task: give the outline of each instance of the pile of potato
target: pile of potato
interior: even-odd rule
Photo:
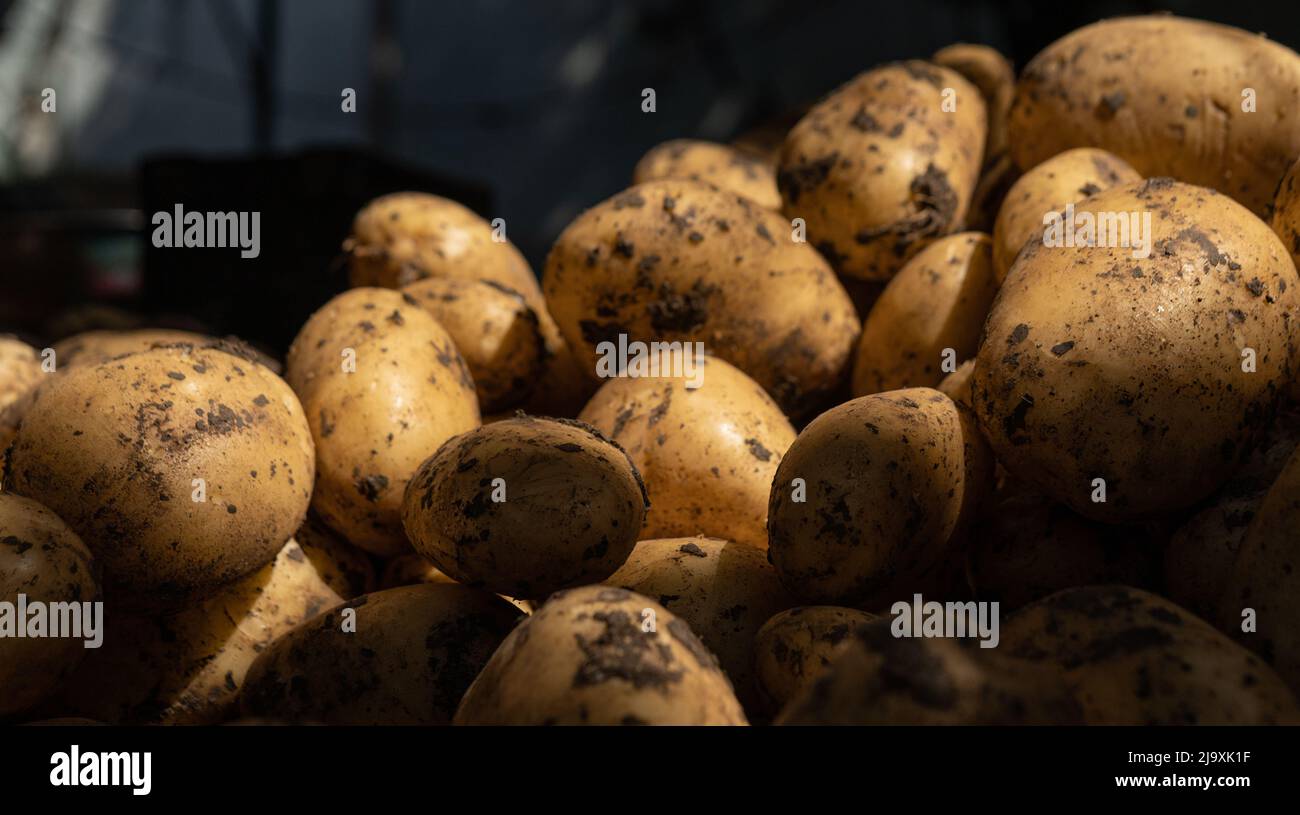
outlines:
[[[308,319],[281,364],[234,341],[164,330],[78,335],[46,352],[0,339],[0,600],[105,601],[104,648],[58,640],[0,639],[0,717],[14,721],[75,717],[105,722],[214,723],[237,720],[357,724],[1287,723],[1300,721],[1300,419],[1300,276],[1300,56],[1279,44],[1222,26],[1163,15],[1098,22],[1051,44],[1019,74],[991,48],[966,44],[862,73],[814,105],[769,156],[687,139],[656,146],[635,168],[633,186],[584,212],[558,236],[541,276],[483,219],[452,201],[414,192],[385,196],[362,209],[345,244],[353,284]],[[999,603],[999,642],[896,636],[889,609],[919,593],[929,600]],[[1048,245],[1043,216],[1071,212],[1148,214],[1147,253],[1122,245]],[[603,354],[621,342],[703,343],[700,375],[601,376]]]

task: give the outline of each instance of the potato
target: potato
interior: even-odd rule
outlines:
[[[15,628],[0,635],[0,718],[17,714],[35,705],[65,682],[90,649],[84,647],[94,637],[82,628],[83,637],[19,637],[18,627],[27,625],[29,620],[17,616],[18,595],[24,595],[28,611],[45,603],[49,614],[54,614],[54,604],[93,602],[98,599],[97,568],[87,547],[62,520],[38,502],[5,492],[0,495],[0,602],[13,605],[8,615]],[[80,622],[81,605],[74,605],[71,615]]]
[[[522,614],[510,604],[485,592],[454,584],[423,584],[376,592],[349,601],[305,622],[267,648],[249,669],[241,700],[243,715],[346,725],[447,725],[467,688]]]
[[[320,544],[301,543],[296,537],[285,544],[271,564],[173,613],[149,614],[108,607],[104,647],[90,653],[61,696],[56,709],[114,723],[211,724],[226,720],[237,712],[237,694],[252,663],[261,652],[300,623],[352,596],[357,577],[370,567],[362,555],[334,539],[315,538]]]
[[[897,637],[891,632],[892,620],[885,618],[858,627],[833,655],[830,664],[790,702],[775,722],[783,725],[962,724],[987,725],[1026,725],[1071,724],[1079,721],[1079,710],[1062,681],[1053,671],[954,639]]]
[[[387,589],[423,583],[438,584],[456,584],[454,580],[441,571],[423,556],[412,553],[399,556],[389,561],[384,570],[380,588]],[[517,599],[502,595],[497,595],[527,614],[533,611],[532,601]]]
[[[781,153],[777,178],[787,218],[804,218],[808,239],[842,275],[885,281],[929,241],[957,231],[964,222],[983,158],[986,130],[986,108],[978,89],[955,71],[919,60],[887,65],[857,76],[814,107],[790,132]]]
[[[1107,522],[1138,520],[1190,506],[1216,489],[1249,454],[1270,421],[1280,391],[1292,380],[1295,351],[1288,324],[1297,301],[1297,275],[1284,248],[1268,227],[1235,202],[1212,191],[1160,178],[1109,189],[1078,204],[1076,212],[1150,218],[1149,257],[1137,246],[1056,247],[1033,241],[1023,250],[992,304],[973,377],[974,409],[1000,463],[1019,480],[1033,484],[1086,517]],[[1101,493],[1098,478],[1105,479],[1105,502],[1092,500]]]
[[[1005,154],[1008,148],[1007,123],[1015,91],[1015,74],[1011,63],[994,48],[979,44],[958,43],[939,49],[930,59],[934,64],[956,71],[978,88],[986,106],[987,126],[984,154],[986,167],[996,158]]]
[[[202,334],[183,330],[163,329],[135,329],[131,330],[92,330],[73,335],[54,343],[56,367],[60,370],[76,365],[98,364],[119,356],[150,350],[158,345],[188,344],[202,346],[216,342],[215,338]]]
[[[704,644],[717,657],[745,710],[758,711],[754,641],[760,627],[772,616],[795,605],[795,600],[788,595],[761,549],[741,543],[703,537],[639,541],[627,561],[603,583],[657,599],[662,606],[686,622]]]
[[[756,685],[762,712],[774,716],[817,679],[829,664],[837,646],[847,638],[857,626],[876,620],[877,615],[853,609],[830,606],[802,606],[783,611],[766,621],[755,636],[753,645]]]
[[[1284,684],[1266,664],[1190,613],[1155,595],[1124,586],[1094,586],[1061,591],[1023,609],[1003,622],[1001,651],[1058,670],[1082,708],[1085,724],[1259,724],[1294,723],[1300,719],[1295,700]]]
[[[420,466],[407,488],[401,516],[413,548],[455,581],[515,597],[537,600],[560,588],[602,581],[626,560],[642,527],[648,503],[640,475],[623,450],[590,426],[574,421],[523,416],[491,424],[452,439]]]
[[[542,376],[547,360],[547,349],[536,314],[519,293],[493,282],[440,277],[423,279],[404,287],[401,291],[414,297],[446,330],[464,357],[474,382],[481,411],[498,411],[518,403],[530,393]]]
[[[37,388],[41,381],[42,370],[40,360],[35,349],[12,337],[0,336],[0,472],[3,471],[7,448],[17,430],[23,414],[34,400]]]
[[[302,522],[310,500],[315,468],[312,439],[302,407],[288,385],[260,364],[216,349],[184,345],[146,351],[99,364],[72,367],[43,385],[15,438],[5,476],[6,489],[42,502],[67,522],[102,563],[109,598],[169,600],[231,582],[269,563]]]
[[[1141,176],[1127,162],[1103,150],[1092,148],[1077,148],[1060,153],[1031,168],[1011,186],[999,211],[993,229],[993,258],[998,282],[1004,281],[1013,262],[1025,243],[1035,239],[1042,240],[1045,228],[1044,217],[1049,214],[1062,211],[1067,204],[1078,202],[1106,189],[1142,180]]]
[[[937,390],[943,393],[959,405],[967,409],[972,409],[973,402],[971,392],[971,376],[974,370],[975,360],[971,358],[963,362],[951,373],[945,376],[937,386]]]
[[[914,590],[924,581],[937,579],[958,555],[957,539],[992,484],[992,460],[972,422],[947,396],[925,387],[888,392],[854,399],[819,416],[802,431],[782,461],[773,482],[769,506],[770,558],[783,582],[798,598],[812,602],[880,607]]]
[[[758,382],[788,412],[797,413],[815,408],[842,380],[859,326],[851,302],[827,265],[809,245],[793,240],[789,221],[744,199],[697,182],[665,179],[633,187],[579,216],[558,238],[547,261],[544,286],[551,311],[589,379],[596,380],[600,343],[638,342],[703,342],[705,352],[730,362]]]
[[[634,168],[633,185],[664,179],[686,179],[703,182],[747,198],[764,208],[779,211],[782,205],[773,167],[756,156],[728,145],[690,139],[676,139],[658,145],[647,152]]]
[[[334,298],[307,321],[289,350],[286,378],[302,400],[316,445],[318,464],[313,507],[323,521],[355,545],[380,556],[391,556],[409,550],[401,525],[400,508],[404,489],[417,467],[447,439],[477,427],[480,422],[475,386],[464,360],[445,329],[409,295],[376,288],[356,288]]]
[[[767,543],[766,521],[768,494],[778,464],[797,434],[771,398],[747,375],[718,358],[706,357],[700,370],[698,388],[686,377],[619,378],[608,381],[578,416],[624,448],[645,482],[651,505],[641,535],[642,539],[705,535],[726,538],[766,549]]]
[[[865,320],[857,348],[852,377],[853,395],[860,396],[908,387],[935,387],[944,377],[943,363],[949,354],[953,365],[974,356],[978,348],[984,320],[998,286],[992,268],[991,241],[987,235],[970,232],[941,238],[920,251],[891,280]]]
[[[598,585],[555,593],[534,615],[521,622],[506,638],[468,689],[453,721],[459,725],[617,724],[746,725],[746,719],[729,683],[714,657],[684,622],[652,599],[624,590]]]
[[[1289,252],[1295,265],[1300,268],[1300,160],[1297,160],[1290,168],[1280,182],[1272,205],[1271,226]]]
[[[1261,217],[1266,211],[1279,179],[1300,152],[1300,56],[1284,46],[1232,27],[1160,14],[1106,20],[1078,29],[1049,45],[1027,65],[1021,75],[1011,113],[1009,136],[1013,157],[1022,169],[1030,168],[1069,148],[1087,146],[1104,149],[1126,160],[1143,176],[1168,176],[1221,191]]]

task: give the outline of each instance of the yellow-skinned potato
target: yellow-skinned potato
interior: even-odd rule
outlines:
[[[920,251],[891,280],[865,320],[857,348],[852,377],[853,395],[860,396],[908,387],[936,387],[944,377],[944,357],[950,354],[953,364],[967,360],[977,352],[984,319],[998,286],[992,267],[991,241],[986,234],[968,232],[941,238]]]
[[[800,606],[777,614],[764,623],[754,638],[755,679],[762,710],[769,715],[775,715],[811,684],[829,664],[838,647],[859,626],[877,619],[876,615],[859,610],[832,606]]]
[[[15,338],[0,336],[0,472],[3,471],[7,447],[16,431],[23,414],[34,399],[42,374],[40,360],[35,349]]]
[[[1271,223],[1272,227],[1289,251],[1295,264],[1300,268],[1300,160],[1297,160],[1286,173],[1277,190],[1272,209]]]
[[[324,521],[353,544],[383,557],[409,550],[401,525],[400,510],[404,488],[419,465],[449,438],[477,427],[480,422],[475,386],[464,360],[447,331],[409,295],[383,289],[357,287],[334,298],[310,318],[293,342],[288,355],[286,377],[302,400],[316,444],[318,467],[312,506]]]
[[[787,705],[775,723],[786,725],[1044,725],[1071,724],[1080,722],[1079,707],[1054,671],[1023,660],[1005,657],[997,650],[980,649],[970,640],[894,636],[891,617],[858,626],[833,654],[830,664]]]
[[[1096,148],[1076,148],[1056,155],[1027,171],[1010,188],[998,212],[993,229],[993,256],[998,282],[1004,280],[1015,258],[1027,241],[1044,237],[1044,215],[1064,210],[1066,204],[1077,202],[1110,188],[1141,180],[1141,176],[1126,162],[1114,155]]]
[[[986,104],[988,135],[985,142],[985,166],[992,159],[1002,155],[1008,149],[1007,122],[1015,91],[1015,74],[1011,63],[996,49],[982,44],[958,43],[937,50],[931,58],[933,63],[956,71],[978,88]]]
[[[217,342],[216,338],[195,332],[170,329],[133,329],[129,330],[92,330],[69,336],[53,344],[57,369],[61,370],[74,365],[97,364],[119,356],[149,350],[158,345],[186,344],[204,346]]]
[[[453,722],[459,725],[632,725],[651,724],[702,725],[746,725],[745,715],[717,661],[682,619],[651,599],[625,590],[600,586],[588,586],[554,594],[534,615],[520,623],[506,638],[467,691]]]
[[[778,179],[787,218],[804,218],[808,239],[844,276],[887,281],[909,257],[932,240],[962,227],[980,170],[986,137],[986,110],[979,90],[954,70],[917,60],[886,65],[856,77],[814,107],[789,133],[779,162]]]
[[[634,168],[633,185],[656,180],[677,178],[703,182],[745,197],[766,208],[780,211],[782,200],[777,189],[774,169],[760,158],[732,146],[694,139],[676,139],[658,145],[647,152]]]
[[[521,612],[505,601],[486,592],[455,584],[423,584],[373,592],[335,607],[301,624],[263,651],[249,670],[240,701],[244,717],[283,717],[289,720],[345,725],[448,725],[468,686],[521,616]]]
[[[20,593],[32,609],[39,604],[71,603],[77,627],[85,637],[63,636],[21,637],[12,629],[0,638],[0,719],[22,712],[58,689],[91,650],[85,647],[95,633],[80,628],[82,603],[98,600],[97,574],[90,552],[73,531],[51,511],[32,500],[8,493],[0,495],[0,601],[14,606],[8,615],[16,626],[26,626],[29,620],[16,617]]]
[[[688,377],[615,378],[606,383],[578,416],[622,446],[644,479],[650,503],[642,539],[697,535],[720,536],[765,549],[767,545],[766,520],[768,494],[777,466],[796,435],[787,418],[760,386],[742,372],[719,358],[704,357],[695,383]]]
[[[937,390],[945,394],[956,403],[969,410],[973,404],[970,386],[975,361],[972,357],[959,364],[956,370],[944,377],[937,386]]]
[[[1009,135],[1013,157],[1021,168],[1027,169],[1069,148],[1087,146],[1108,150],[1131,164],[1143,177],[1166,176],[1217,189],[1263,217],[1281,176],[1300,153],[1300,55],[1264,37],[1227,26],[1166,15],[1109,19],[1072,31],[1040,52],[1022,71],[1011,113]]]
[[[740,197],[694,181],[666,180],[638,185],[588,210],[567,227],[551,249],[543,282],[550,310],[588,377],[595,382],[604,348],[616,349],[621,335],[628,341],[703,342],[705,352],[730,362],[754,379],[790,414],[814,408],[842,381],[859,325],[851,301],[823,259],[808,244],[794,241],[789,221]]]
[[[542,376],[547,360],[547,351],[537,315],[519,293],[494,282],[432,276],[405,286],[402,291],[414,297],[450,335],[464,358],[474,381],[481,411],[498,411],[518,403],[530,393]]]
[[[1187,611],[1155,595],[1124,586],[1091,586],[1058,592],[1019,611],[1001,624],[1002,652],[1030,660],[1059,672],[1083,710],[1084,723],[1133,725],[1256,724],[1296,723],[1300,718],[1295,699],[1280,678],[1265,663]]]
[[[104,646],[89,655],[58,700],[57,709],[113,723],[208,724],[225,721],[236,712],[238,693],[248,670],[258,654],[302,622],[353,596],[360,576],[370,568],[363,555],[336,540],[314,537],[316,544],[299,543],[297,536],[285,545],[271,564],[174,613],[146,614],[107,608]]]
[[[315,471],[312,439],[302,407],[286,383],[260,364],[216,349],[186,345],[157,348],[99,364],[72,367],[42,386],[13,443],[5,477],[6,488],[44,503],[68,523],[101,562],[110,599],[116,593],[163,600],[229,583],[269,563],[305,518]]]
[[[947,397],[933,389],[915,388],[856,398],[821,415],[802,431],[784,457],[773,482],[769,506],[770,558],[788,589],[802,600],[877,608],[910,593],[925,581],[939,579],[957,555],[956,540],[991,487],[992,459],[972,421]]]
[[[1078,204],[1075,217],[1122,214],[1125,222],[1151,220],[1145,244],[1151,250],[1145,258],[1141,246],[1049,246],[1031,241],[1016,259],[991,308],[973,378],[974,409],[1000,463],[1022,482],[1031,483],[1086,517],[1107,522],[1134,520],[1187,507],[1214,491],[1249,454],[1270,422],[1279,392],[1291,383],[1295,353],[1289,321],[1297,306],[1297,274],[1282,244],[1263,222],[1226,196],[1165,178],[1108,189]],[[1098,477],[1105,481],[1105,501],[1094,500],[1099,490]]]
[[[487,425],[452,439],[420,466],[407,488],[401,515],[413,548],[458,582],[514,597],[538,599],[564,587],[598,582],[609,576],[626,560],[640,533],[648,504],[639,473],[622,449],[587,424],[566,420],[523,416]]]
[[[774,615],[795,605],[795,600],[787,594],[761,548],[713,538],[698,537],[640,541],[626,562],[603,583],[653,598],[687,624],[709,650],[715,654],[746,710],[758,710],[754,641],[760,627]]]

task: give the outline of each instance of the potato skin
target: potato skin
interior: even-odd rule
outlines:
[[[819,416],[802,431],[783,459],[773,483],[769,506],[770,559],[790,592],[805,601],[876,608],[908,594],[925,580],[934,579],[955,556],[958,537],[991,487],[992,461],[975,426],[948,397],[932,389],[916,387],[853,399]],[[805,481],[805,501],[794,501],[795,478]]]
[[[825,261],[808,245],[792,240],[789,221],[740,197],[697,182],[673,179],[638,185],[588,210],[565,229],[550,252],[543,283],[550,309],[589,380],[597,381],[597,346],[626,334],[629,341],[703,341],[706,352],[730,362],[757,381],[789,413],[806,412],[821,402],[843,379],[859,325],[851,302]]]
[[[692,139],[674,139],[651,148],[636,165],[633,176],[634,185],[656,180],[676,178],[703,182],[747,198],[764,208],[779,211],[782,204],[777,188],[774,168],[759,157],[728,145]]]
[[[787,218],[804,218],[809,240],[842,275],[873,280],[886,280],[929,241],[960,229],[979,175],[986,137],[986,109],[979,90],[955,71],[918,60],[886,65],[859,75],[818,104],[790,131],[781,153],[777,178]],[[955,90],[955,111],[942,111],[945,89]]]
[[[0,472],[3,471],[7,448],[17,430],[23,414],[34,400],[37,388],[41,381],[42,370],[40,360],[35,349],[18,339],[0,335]]]
[[[787,419],[763,389],[740,370],[712,356],[704,359],[701,387],[691,389],[684,378],[621,378],[608,381],[578,416],[622,446],[644,479],[651,504],[641,536],[645,539],[697,535],[720,536],[765,549],[767,545],[766,516],[771,480],[782,457],[797,435]]]
[[[1109,189],[1077,205],[1077,212],[1151,213],[1152,250],[1144,260],[1122,247],[1048,247],[1032,241],[1020,255],[994,301],[972,380],[976,413],[1000,463],[1022,482],[1032,483],[1086,517],[1107,522],[1138,520],[1189,506],[1214,491],[1249,454],[1271,421],[1278,395],[1292,381],[1295,346],[1290,325],[1297,301],[1297,276],[1283,246],[1263,223],[1226,196],[1164,178]],[[1243,372],[1242,350],[1248,346],[1256,351],[1257,371]],[[1094,478],[1106,479],[1106,502],[1092,502]]]
[[[626,560],[642,527],[648,503],[639,474],[623,450],[588,425],[573,421],[522,416],[488,425],[451,439],[419,467],[407,488],[402,510],[403,523],[414,549],[455,581],[514,597],[536,600],[564,587],[602,581]],[[504,500],[492,500],[498,487],[503,490]]]
[[[704,644],[716,656],[746,711],[758,711],[754,643],[758,630],[770,617],[796,604],[786,591],[760,548],[715,538],[696,537],[640,541],[624,564],[603,583],[657,599],[661,605],[686,622]]]
[[[1007,122],[1015,91],[1015,74],[1011,63],[996,49],[981,44],[957,43],[936,51],[930,59],[934,64],[955,70],[977,87],[986,103],[987,129],[983,163],[986,168],[1007,150]]]
[[[775,715],[811,684],[829,664],[839,645],[859,626],[877,619],[876,615],[855,609],[831,606],[801,606],[782,611],[765,622],[755,636],[753,645],[756,685],[761,710],[768,715]]]
[[[1018,253],[1028,240],[1043,237],[1045,214],[1062,211],[1066,204],[1080,201],[1106,189],[1142,180],[1141,175],[1126,162],[1111,153],[1095,148],[1075,148],[1051,157],[1026,171],[1010,188],[998,212],[993,229],[993,259],[998,282],[1003,281]]]
[[[908,387],[936,387],[943,378],[942,356],[947,348],[954,351],[957,363],[973,357],[977,351],[985,317],[998,287],[992,268],[992,242],[986,234],[967,232],[939,239],[915,255],[888,284],[866,318],[856,352],[852,378],[852,394],[860,396]]]
[[[1284,175],[1279,185],[1272,205],[1271,226],[1289,252],[1295,265],[1300,269],[1300,160],[1297,160]]]
[[[73,531],[51,511],[35,501],[8,493],[0,494],[0,602],[17,603],[19,593],[25,595],[29,603],[71,603],[92,602],[98,599],[98,569],[89,550]],[[82,659],[94,649],[85,649],[83,639],[68,637],[22,638],[3,636],[0,640],[0,719],[27,710],[58,689],[68,678]]]
[[[231,582],[268,564],[305,518],[315,471],[312,439],[301,405],[285,382],[257,363],[214,349],[186,345],[157,348],[96,365],[74,366],[43,385],[14,441],[5,475],[6,488],[40,501],[69,523],[102,564],[109,598],[168,600]],[[202,479],[206,501],[195,501],[195,479]]]
[[[522,614],[504,600],[478,590],[454,584],[421,584],[371,593],[339,605],[299,625],[264,651],[250,668],[240,701],[245,717],[282,717],[291,720],[346,725],[447,725],[468,686]],[[355,615],[355,631],[345,630],[347,616]]]
[[[75,365],[98,364],[123,355],[149,350],[158,345],[170,345],[185,344],[204,346],[218,342],[217,338],[194,332],[170,329],[133,329],[129,330],[91,330],[66,337],[53,344],[57,369],[62,370]]]
[[[971,377],[975,364],[975,358],[970,358],[958,365],[957,369],[943,378],[935,388],[943,393],[959,405],[968,410],[972,409],[973,403],[971,391]]]
[[[1112,585],[1076,588],[1058,592],[1025,608],[1003,621],[1001,651],[1057,669],[1081,706],[1086,724],[1160,725],[1213,724],[1279,724],[1300,721],[1295,699],[1275,673],[1262,661],[1185,610],[1157,596],[1133,588]]]
[[[480,422],[475,386],[464,360],[446,330],[409,295],[377,288],[356,288],[335,297],[307,321],[289,350],[286,378],[302,400],[316,443],[318,466],[312,505],[323,521],[355,545],[380,556],[391,556],[409,550],[401,525],[400,510],[404,488],[420,464],[449,438],[477,427]],[[348,348],[355,353],[355,372],[343,369]]]
[[[459,725],[621,724],[742,725],[748,724],[731,686],[716,660],[683,620],[649,598],[625,590],[603,586],[588,586],[555,593],[539,610],[512,630],[467,691],[453,722]]]
[[[1278,180],[1300,151],[1300,56],[1285,46],[1228,26],[1165,15],[1107,19],[1071,32],[1042,50],[1022,71],[1011,113],[1009,135],[1013,157],[1022,169],[1032,167],[1069,148],[1094,145],[1127,160],[1143,176],[1167,176],[1220,190],[1262,217],[1272,199]],[[1243,110],[1243,90],[1256,89],[1259,113]]]

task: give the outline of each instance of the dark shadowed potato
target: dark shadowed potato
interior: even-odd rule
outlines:
[[[859,326],[852,304],[826,262],[806,243],[795,241],[789,221],[739,196],[697,182],[665,179],[636,186],[586,211],[564,230],[549,254],[543,285],[551,311],[589,379],[596,381],[600,343],[626,341],[703,342],[706,352],[732,363],[758,382],[788,412],[808,411],[826,398],[843,379]]]
[[[802,606],[783,611],[765,622],[755,636],[753,645],[756,686],[761,711],[767,715],[775,715],[818,677],[829,664],[839,645],[859,626],[877,619],[876,615],[854,609],[831,606]]]
[[[42,372],[40,359],[35,349],[15,338],[0,336],[0,471],[3,470],[6,450],[21,420],[23,414],[34,399]]]
[[[16,618],[20,594],[33,609],[43,602],[53,612],[54,604],[92,602],[98,599],[97,571],[90,552],[73,531],[51,511],[32,500],[8,493],[0,495],[0,602],[13,604],[9,613],[13,626],[26,626],[29,620]],[[19,637],[15,629],[0,638],[0,720],[21,712],[53,693],[65,682],[85,656],[94,651],[85,647],[92,633],[81,628],[86,637]],[[71,611],[80,630],[81,607],[76,604]]]
[[[768,209],[781,210],[781,198],[777,189],[774,168],[759,157],[728,145],[690,139],[676,139],[658,145],[647,152],[634,168],[633,185],[663,179],[685,179],[703,182],[747,198]]]
[[[244,715],[343,725],[447,725],[466,690],[522,614],[507,602],[488,593],[456,584],[422,584],[366,594],[306,621],[279,639],[260,655],[249,670],[240,701]]]
[[[713,538],[698,537],[640,541],[624,564],[603,583],[657,599],[661,605],[686,622],[708,649],[716,655],[746,710],[757,711],[754,639],[760,627],[773,615],[795,605],[760,548]]]
[[[956,370],[944,377],[935,388],[943,393],[959,405],[968,410],[972,409],[973,403],[970,386],[975,360],[971,358],[961,363]]]
[[[959,536],[991,487],[993,461],[972,421],[947,397],[931,388],[915,388],[856,398],[821,415],[802,431],[783,459],[773,482],[769,506],[770,558],[787,589],[806,602],[859,605],[872,609],[909,594],[926,581],[940,579],[959,557]]]
[[[589,426],[575,421],[518,416],[454,437],[419,467],[407,489],[401,516],[414,549],[458,582],[514,597],[537,599],[565,587],[598,582],[609,576],[628,558],[643,525],[647,503],[639,473],[622,449]]]
[[[555,593],[535,614],[519,624],[502,643],[466,693],[454,720],[457,725],[632,725],[655,724],[700,725],[746,725],[745,715],[716,659],[682,620],[649,598],[618,588],[591,586]]]
[[[110,599],[165,600],[231,582],[269,563],[302,522],[311,497],[314,469],[312,438],[299,401],[286,383],[260,364],[214,349],[186,345],[158,348],[95,365],[75,366],[44,384],[15,438],[5,479],[7,489],[38,500],[56,512],[82,538],[102,566]]]
[[[1295,264],[1300,268],[1300,159],[1290,166],[1280,183],[1272,205],[1271,226],[1289,251]]]
[[[66,337],[53,345],[57,370],[61,371],[74,366],[97,364],[128,354],[138,353],[162,346],[189,345],[201,347],[214,347],[232,354],[253,359],[279,376],[283,371],[280,362],[235,336],[217,337],[178,329],[145,328],[125,330],[93,330]]]
[[[808,240],[845,276],[885,281],[928,242],[962,227],[980,170],[986,134],[986,107],[978,89],[955,71],[918,60],[886,65],[856,77],[815,106],[789,133],[781,154],[777,176],[787,218],[804,218]]]
[[[651,504],[641,536],[645,539],[697,535],[721,536],[765,549],[767,545],[766,519],[769,490],[778,464],[797,434],[787,419],[760,386],[742,372],[718,358],[704,358],[698,384],[681,377],[617,378],[606,383],[578,416],[622,446],[644,479]]]
[[[1087,146],[1105,149],[1127,161],[1144,176],[1167,176],[1217,189],[1262,217],[1271,201],[1279,179],[1300,152],[1300,55],[1262,36],[1218,24],[1162,15],[1104,20],[1071,32],[1042,50],[1022,71],[1011,113],[1009,134],[1012,155],[1021,168],[1028,169],[1069,148]]]
[[[1096,586],[1064,590],[1030,605],[1003,622],[1001,651],[1058,670],[1083,710],[1084,723],[1139,725],[1162,724],[1260,724],[1293,723],[1300,718],[1293,695],[1268,665],[1190,613],[1155,595],[1123,586]]]
[[[986,104],[987,126],[987,137],[985,141],[984,163],[986,167],[995,159],[1005,153],[1008,147],[1007,134],[1007,122],[1015,91],[1015,74],[1011,63],[997,50],[985,45],[965,43],[958,43],[937,50],[931,58],[931,62],[958,72],[978,88]]]
[[[1297,274],[1284,247],[1264,223],[1226,196],[1164,178],[1108,189],[1076,205],[1076,212],[1123,214],[1126,221],[1151,216],[1150,255],[1143,258],[1141,246],[1049,246],[1033,241],[1021,252],[993,303],[973,377],[974,409],[1000,463],[1019,480],[1030,483],[1089,518],[1110,522],[1140,519],[1187,507],[1210,494],[1244,461],[1270,423],[1280,392],[1291,383],[1295,353],[1293,318],[1297,303]],[[1098,479],[1104,479],[1105,501],[1100,498]]]

